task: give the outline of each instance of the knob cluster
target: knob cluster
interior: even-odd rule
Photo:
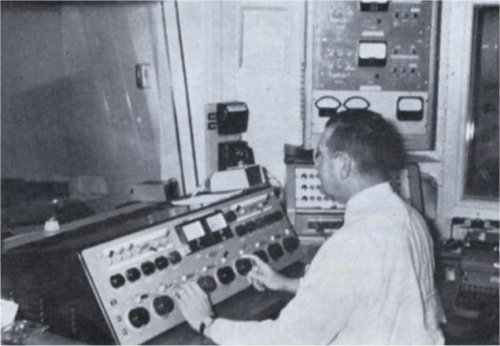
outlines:
[[[169,257],[161,256],[156,257],[153,261],[145,261],[140,264],[140,269],[135,267],[130,268],[125,271],[125,276],[120,273],[115,274],[110,277],[110,283],[113,288],[117,288],[121,287],[125,284],[127,280],[132,283],[140,279],[142,275],[147,276],[151,275],[157,271],[161,271],[167,268],[171,264],[175,264],[179,263],[183,259],[178,251],[174,251],[166,255]]]
[[[263,227],[271,224],[281,220],[285,217],[281,211],[276,211],[266,215],[262,217],[236,226],[235,231],[238,236],[244,236],[245,234],[253,232]]]

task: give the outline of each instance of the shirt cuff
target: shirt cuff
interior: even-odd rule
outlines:
[[[211,324],[209,326],[205,327],[204,334],[206,336],[211,339],[212,339],[212,334],[215,329],[216,331],[217,325],[221,319],[219,318],[215,318]]]

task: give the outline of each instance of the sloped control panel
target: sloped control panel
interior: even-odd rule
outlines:
[[[177,285],[193,280],[211,296],[212,302],[216,304],[246,288],[249,284],[245,277],[253,265],[248,259],[242,258],[243,254],[255,254],[279,271],[300,259],[299,242],[292,228],[271,188],[265,188],[211,206],[188,213],[149,228],[84,249],[80,254],[88,277],[106,320],[116,342],[122,344],[138,344],[143,343],[177,325],[184,320],[173,299],[173,292]]]

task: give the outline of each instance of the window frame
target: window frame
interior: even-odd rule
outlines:
[[[458,216],[474,218],[499,219],[499,202],[476,199],[465,196],[465,176],[467,167],[468,147],[465,136],[470,117],[472,91],[470,87],[474,72],[473,60],[473,38],[475,27],[476,9],[486,5],[498,5],[498,1],[485,0],[475,1],[444,2],[443,7],[441,68],[444,79],[440,81],[445,91],[445,96],[441,106],[443,110],[441,115],[446,117],[445,135],[445,144],[443,152],[443,189],[440,198],[440,210],[442,215],[449,218]]]

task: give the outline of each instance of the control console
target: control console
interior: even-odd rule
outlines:
[[[249,286],[246,276],[252,267],[252,261],[242,255],[253,253],[279,271],[300,259],[299,242],[292,228],[271,188],[262,189],[175,217],[162,223],[83,249],[80,255],[86,274],[115,342],[122,344],[139,344],[147,341],[184,321],[173,299],[173,292],[178,285],[190,281],[195,282],[207,293],[215,305]]]

